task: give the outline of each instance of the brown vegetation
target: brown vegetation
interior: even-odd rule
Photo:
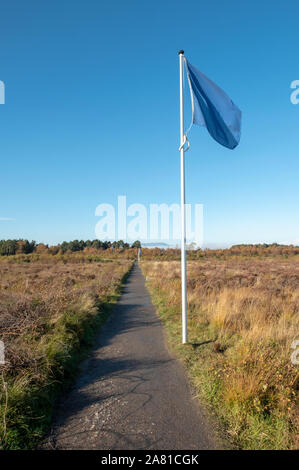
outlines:
[[[190,367],[199,393],[207,399],[224,419],[228,425],[230,434],[238,445],[248,448],[284,448],[296,446],[295,438],[298,427],[298,409],[296,405],[296,395],[298,391],[298,367],[290,362],[292,341],[299,337],[299,261],[296,256],[287,260],[275,259],[231,258],[226,260],[206,259],[188,262],[189,338],[191,345],[204,344],[200,348],[180,350]],[[180,340],[180,265],[176,262],[144,262],[143,267],[156,303],[170,331],[172,340],[178,345]]]
[[[299,246],[271,244],[258,244],[254,245],[236,245],[226,249],[205,249],[187,250],[187,260],[198,260],[215,258],[219,259],[246,258],[250,259],[255,258],[259,259],[272,258],[282,258],[297,257],[299,254]],[[171,249],[151,248],[153,249],[144,248],[142,252],[142,258],[152,260],[154,259],[159,260],[180,260],[180,255],[181,253],[180,249]]]
[[[83,347],[90,344],[96,327],[104,317],[104,307],[116,300],[122,278],[131,266],[131,262],[126,260],[104,261],[100,262],[85,257],[85,262],[76,254],[60,257],[43,256],[42,261],[32,261],[39,255],[22,255],[2,259],[0,263],[0,339],[5,343],[5,364],[0,365],[0,402],[1,406],[0,417],[0,445],[10,448],[30,447],[41,434],[49,419],[54,393],[53,387],[70,379],[77,367],[77,357]]]

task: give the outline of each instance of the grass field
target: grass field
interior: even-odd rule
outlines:
[[[110,308],[116,301],[120,293],[122,281],[132,265],[132,261],[119,259],[106,260],[98,256],[88,256],[76,253],[63,256],[20,255],[0,258],[0,339],[5,343],[5,364],[0,365],[0,448],[13,449],[32,448],[42,436],[50,422],[54,400],[59,392],[74,378],[78,369],[78,361],[84,357],[84,353],[91,345],[96,332],[105,320]]]
[[[298,366],[291,364],[291,343],[299,336],[299,263],[297,257],[284,258],[244,258],[240,257],[220,260],[216,258],[188,262],[189,345],[181,346],[180,295],[180,263],[176,261],[143,261],[141,265],[155,304],[168,332],[169,343],[184,361],[198,395],[220,419],[225,435],[236,447],[246,449],[277,449],[298,448],[298,394]]]
[[[199,397],[217,416],[221,426],[220,432],[227,437],[229,443],[244,449],[277,449],[298,448],[298,366],[291,363],[292,341],[298,339],[299,305],[299,259],[295,247],[237,247],[231,250],[189,252],[188,278],[189,345],[181,346],[180,291],[180,267],[178,250],[144,250],[141,265],[154,302],[168,332],[169,344],[183,360]],[[123,279],[130,269],[137,250],[97,250],[91,248],[85,251],[51,254],[44,252],[0,257],[0,338],[5,344],[5,364],[0,365],[0,448],[13,449],[33,448],[49,426],[56,396],[77,376],[78,364],[92,344],[96,333],[119,296]]]

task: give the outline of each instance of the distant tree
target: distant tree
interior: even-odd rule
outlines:
[[[30,242],[27,240],[21,240],[23,239],[16,241],[16,253],[22,253],[27,254],[31,253],[35,250],[36,246],[36,242],[34,241]]]
[[[68,246],[69,245],[68,249],[72,251],[72,252],[81,251],[81,246],[79,241],[78,240],[74,240],[70,242],[69,242]]]
[[[103,244],[102,241],[98,240],[93,240],[92,243],[91,247],[92,245],[92,247],[97,249],[101,249],[103,248]]]
[[[80,240],[79,242],[80,250],[83,251],[86,246],[86,242],[84,240]]]
[[[38,243],[40,244],[37,244],[35,251],[40,254],[45,253],[49,251],[48,249],[48,245],[42,243]]]
[[[55,255],[60,251],[61,247],[60,245],[55,245],[57,246],[50,246],[49,248],[49,252],[51,255]]]
[[[136,240],[132,245],[131,247],[134,248],[141,248],[141,242],[138,240]]]
[[[25,252],[25,241],[23,240],[18,240],[16,244],[16,254],[26,253]]]
[[[9,256],[9,255],[13,255],[16,253],[17,245],[17,240],[1,240],[0,243],[0,255]]]
[[[69,245],[68,242],[64,241],[63,241],[60,246],[60,249],[62,253],[64,253],[69,249]]]

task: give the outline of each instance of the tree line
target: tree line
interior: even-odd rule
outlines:
[[[18,254],[43,253],[49,252],[51,254],[82,251],[89,248],[99,250],[105,250],[109,249],[116,250],[126,250],[130,248],[137,248],[141,247],[141,242],[136,241],[130,245],[122,240],[110,242],[111,241],[91,240],[86,241],[82,240],[64,241],[60,244],[53,246],[41,243],[38,244],[34,241],[29,242],[28,240],[20,239],[13,239],[9,240],[0,240],[0,256],[6,256]]]
[[[18,254],[42,253],[51,255],[78,252],[96,253],[98,251],[110,250],[119,252],[141,247],[141,243],[138,240],[131,244],[127,243],[122,240],[117,241],[85,240],[80,240],[64,241],[60,244],[56,245],[49,245],[23,239],[13,239],[9,240],[0,240],[0,256],[6,256]],[[213,257],[222,258],[233,256],[263,257],[264,256],[286,256],[299,255],[299,246],[274,244],[246,244],[235,245],[230,248],[222,249],[187,249],[188,255],[188,259],[196,259]],[[148,259],[180,259],[180,249],[170,248],[165,249],[163,248],[154,247],[152,248],[143,248],[143,258]]]

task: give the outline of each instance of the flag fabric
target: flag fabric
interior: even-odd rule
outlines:
[[[234,149],[238,144],[240,140],[241,126],[241,112],[238,107],[234,104],[227,94],[185,59],[187,74],[190,90],[192,105],[192,123],[201,126],[205,126],[212,137],[220,144],[230,149]]]

